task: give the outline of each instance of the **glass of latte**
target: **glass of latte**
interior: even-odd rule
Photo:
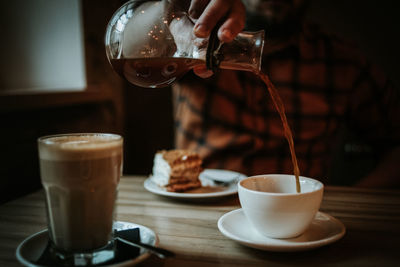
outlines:
[[[90,265],[108,261],[113,258],[112,228],[114,217],[114,207],[117,194],[117,187],[122,173],[122,162],[123,138],[115,134],[80,133],[78,134],[69,134],[45,136],[38,139],[41,180],[46,196],[46,204],[50,249],[53,256],[64,263],[72,265]]]

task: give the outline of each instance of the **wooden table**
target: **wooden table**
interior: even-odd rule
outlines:
[[[346,235],[339,241],[327,246],[310,251],[300,252],[268,252],[245,247],[223,236],[217,228],[217,221],[225,213],[240,207],[237,195],[214,202],[191,202],[174,200],[149,193],[143,188],[144,176],[126,176],[121,181],[116,216],[117,220],[129,221],[149,227],[158,234],[161,247],[168,248],[176,253],[176,257],[161,261],[153,255],[139,266],[289,266],[297,265],[312,266],[400,266],[400,191],[385,191],[360,189],[345,187],[326,187],[321,210],[341,220],[347,228]],[[15,251],[18,244],[29,235],[46,228],[43,192],[40,191],[0,206],[0,266],[20,266],[15,257]]]

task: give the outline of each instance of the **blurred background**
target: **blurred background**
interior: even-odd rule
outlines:
[[[114,11],[126,1],[118,0],[97,1],[93,0],[16,0],[0,2],[0,19],[2,31],[0,46],[1,59],[0,86],[0,202],[4,202],[41,188],[40,183],[36,139],[42,135],[72,132],[110,132],[122,134],[125,138],[124,173],[149,175],[151,171],[153,157],[156,150],[173,148],[173,127],[171,93],[168,88],[154,89],[137,88],[125,82],[111,68],[107,61],[104,48],[104,35],[106,26]],[[367,0],[311,0],[308,15],[309,20],[316,22],[324,29],[357,44],[370,60],[382,68],[391,78],[396,86],[400,87],[400,75],[398,62],[400,42],[397,37],[400,21],[394,0],[371,1]],[[334,175],[341,176],[340,170]],[[338,164],[345,170],[346,166]]]

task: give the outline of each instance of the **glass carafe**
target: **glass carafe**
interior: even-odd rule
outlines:
[[[199,38],[194,35],[193,30],[195,22],[187,13],[191,1],[179,0],[157,0],[153,1],[133,0],[126,3],[115,12],[107,27],[105,38],[106,51],[108,59],[114,70],[133,84],[141,87],[154,88],[168,86],[197,65],[206,64],[207,68],[214,70],[218,68],[258,72],[261,67],[261,59],[264,42],[264,32],[242,32],[230,43],[219,43],[216,32],[217,28],[212,32],[209,38]]]

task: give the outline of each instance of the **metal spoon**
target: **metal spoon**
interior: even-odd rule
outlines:
[[[240,175],[232,176],[234,177],[229,180],[226,180],[222,181],[222,180],[216,177],[210,176],[209,174],[203,173],[202,175],[207,179],[208,179],[214,182],[216,184],[214,185],[223,186],[228,186],[239,181],[240,177]]]
[[[132,246],[142,248],[159,257],[163,259],[169,257],[174,257],[175,255],[174,253],[168,250],[162,248],[156,247],[146,244],[138,242],[134,242],[118,237],[114,238],[117,239],[119,241]]]

